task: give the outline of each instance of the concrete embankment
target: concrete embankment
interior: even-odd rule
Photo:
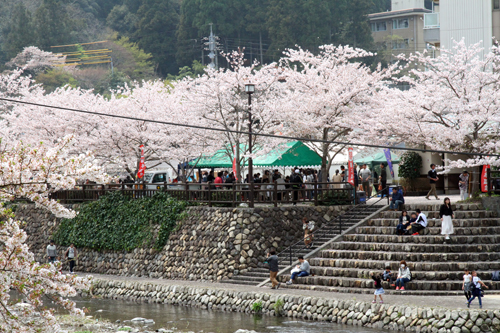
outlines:
[[[302,295],[295,293],[278,293],[268,290],[256,291],[251,288],[247,291],[222,288],[218,285],[187,285],[180,283],[176,285],[172,281],[168,284],[151,281],[128,281],[96,278],[92,291],[93,295],[105,298],[139,302],[170,304],[222,311],[253,313],[254,304],[261,302],[263,315],[279,315],[295,318],[324,321],[355,326],[369,327],[387,330],[415,332],[444,332],[459,333],[500,332],[500,310],[486,310],[450,309],[439,307],[412,306],[397,304],[373,304],[369,302],[350,299],[335,299],[333,295],[318,296]],[[427,302],[434,305],[433,298],[429,297]]]

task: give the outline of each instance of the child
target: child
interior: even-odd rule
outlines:
[[[373,275],[373,272],[369,274],[371,275],[371,276],[374,281],[374,285],[376,289],[374,293],[374,299],[372,302],[372,303],[376,303],[377,295],[380,297],[380,304],[383,304],[382,294],[386,293],[382,287],[382,285],[380,275]]]
[[[395,286],[394,282],[393,281],[393,277],[391,271],[391,269],[388,265],[386,268],[385,266],[385,271],[383,273],[383,280],[389,282],[389,283],[391,286]]]
[[[489,288],[481,281],[481,280],[477,275],[477,271],[472,271],[472,278],[473,276],[471,288],[472,286],[472,296],[473,297],[468,300],[467,307],[470,307],[471,302],[477,297],[478,297],[480,310],[482,308],[482,304],[481,297],[482,293],[481,286],[482,286],[487,289]]]
[[[471,287],[472,275],[471,277],[470,272],[468,269],[464,269],[463,281],[463,285],[462,288],[464,292],[464,294],[467,300],[467,303],[465,304],[468,304],[468,300],[472,297],[471,291]]]

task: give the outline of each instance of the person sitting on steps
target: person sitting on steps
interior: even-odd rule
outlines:
[[[405,283],[409,282],[411,279],[411,274],[410,270],[407,266],[406,261],[402,260],[400,263],[400,267],[398,271],[398,274],[396,282],[396,290],[399,290],[404,291],[405,289]]]
[[[411,220],[410,220],[406,210],[403,210],[401,215],[399,218],[399,222],[397,226],[396,233],[399,235],[403,235],[407,233],[407,228],[410,224]],[[415,216],[414,222],[416,219],[416,215],[412,213],[412,217]]]
[[[285,284],[289,285],[293,284],[293,279],[294,281],[296,277],[304,277],[309,275],[310,273],[310,267],[309,263],[305,260],[304,260],[303,256],[299,256],[298,259],[301,265],[297,265],[296,268],[297,270],[292,273],[290,280]]]
[[[405,202],[402,192],[398,191],[398,189],[397,188],[393,188],[393,191],[392,196],[390,199],[390,205],[389,210],[397,211],[399,209],[399,205],[402,204],[406,203]]]
[[[427,226],[427,219],[425,215],[425,214],[422,213],[420,209],[415,209],[416,213],[418,214],[417,219],[416,221],[411,223],[412,227],[411,231],[413,236],[419,235],[419,231],[426,228]]]

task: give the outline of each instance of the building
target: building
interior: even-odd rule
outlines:
[[[392,0],[391,11],[367,15],[371,25],[373,38],[380,53],[382,53],[388,62],[394,61],[397,54],[408,54],[427,49],[435,54],[434,48],[453,48],[453,40],[460,41],[463,37],[468,45],[482,42],[487,51],[493,44],[495,37],[500,38],[500,0]]]
[[[384,58],[389,62],[394,62],[397,55],[401,54],[408,55],[415,52],[425,50],[427,47],[424,34],[424,17],[428,14],[432,14],[432,9],[425,8],[425,0],[392,0],[392,11],[370,14],[368,17],[370,22],[373,38],[378,50],[378,53],[383,54]]]

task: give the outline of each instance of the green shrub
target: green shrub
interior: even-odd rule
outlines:
[[[319,195],[318,199],[318,203],[321,205],[327,206],[340,205],[344,205],[348,204],[352,201],[348,192],[346,191],[326,191]]]
[[[422,167],[422,158],[418,153],[411,151],[408,152],[404,153],[401,157],[399,165],[398,172],[399,177],[403,178],[403,183],[408,190],[414,190],[414,180],[420,177],[420,170]]]
[[[282,312],[284,305],[284,301],[280,298],[279,297],[273,306],[274,310],[276,314],[276,315],[280,316]]]
[[[73,219],[63,219],[60,224],[54,236],[54,240],[61,245],[67,245],[74,243],[76,247],[84,247],[99,250],[120,250],[129,251],[142,246],[153,246],[159,250],[165,245],[171,232],[176,226],[177,222],[185,216],[186,203],[171,197],[162,191],[149,198],[134,199],[117,191],[102,197],[97,201],[81,206],[78,215]],[[154,229],[159,226],[158,236],[154,237]]]
[[[261,313],[263,308],[263,304],[262,301],[257,301],[252,304],[252,311],[257,314]]]

